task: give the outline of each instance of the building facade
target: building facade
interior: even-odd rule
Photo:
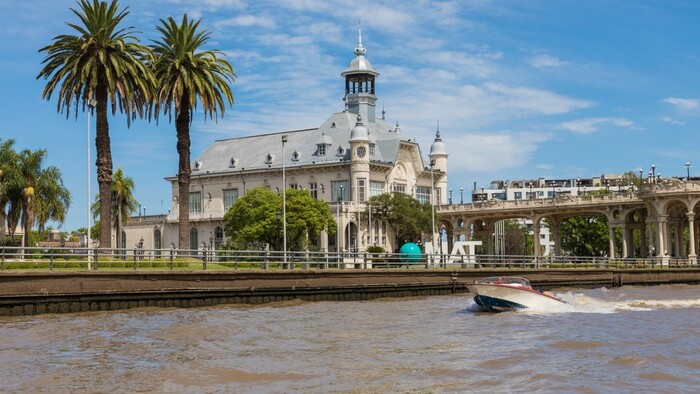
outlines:
[[[217,249],[226,242],[223,219],[226,211],[252,188],[263,187],[278,191],[288,188],[307,190],[313,198],[327,202],[338,223],[337,235],[331,236],[324,232],[313,243],[319,250],[331,252],[364,251],[368,246],[378,245],[391,252],[400,246],[387,223],[374,219],[370,222],[366,211],[369,198],[386,192],[398,192],[410,194],[420,201],[437,205],[446,203],[448,153],[438,130],[426,161],[417,142],[406,137],[397,123],[392,125],[386,121],[384,109],[378,117],[376,106],[376,81],[379,75],[366,57],[360,33],[352,62],[341,75],[344,79],[344,110],[333,114],[317,128],[294,130],[236,138],[217,140],[194,160],[189,197],[190,229],[190,249]],[[172,187],[170,214],[132,217],[125,227],[122,248],[168,249],[177,244],[178,226],[178,190],[177,177],[168,177]]]

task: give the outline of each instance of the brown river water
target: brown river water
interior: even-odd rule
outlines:
[[[658,286],[609,289],[559,289],[552,292],[570,303],[555,311],[508,312],[493,314],[479,312],[469,295],[387,299],[361,302],[289,302],[250,307],[225,305],[198,309],[139,309],[126,311],[0,318],[0,388],[1,392],[112,393],[482,393],[506,392],[581,393],[639,392],[700,393],[700,286]]]

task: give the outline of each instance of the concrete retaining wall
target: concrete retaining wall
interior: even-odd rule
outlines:
[[[543,289],[566,288],[618,287],[624,285],[700,284],[700,269],[635,270],[585,270],[460,270],[456,271],[438,270],[296,270],[292,271],[162,272],[42,272],[0,273],[0,316],[7,316],[113,310],[147,307],[195,307],[222,304],[259,304],[296,299],[315,301],[367,300],[376,298],[439,295],[467,292],[465,284],[487,276],[500,276],[511,275],[527,277],[535,287]]]

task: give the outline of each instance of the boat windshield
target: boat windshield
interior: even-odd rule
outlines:
[[[529,282],[527,279],[520,277],[487,277],[480,281],[480,283],[485,284],[494,284],[511,286],[524,287],[531,287]]]

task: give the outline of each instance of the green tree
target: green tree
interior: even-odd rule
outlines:
[[[12,237],[18,224],[21,220],[23,232],[22,246],[27,246],[32,227],[37,223],[41,233],[45,225],[49,220],[64,221],[70,202],[70,192],[62,184],[61,173],[59,169],[52,166],[44,168],[43,163],[46,156],[46,150],[31,151],[27,149],[17,153],[14,149],[14,140],[9,140],[0,144],[0,171],[2,171],[2,182],[0,182],[0,207],[2,207],[2,217],[7,224]]]
[[[190,127],[193,113],[200,101],[205,117],[216,120],[219,113],[223,116],[225,109],[225,100],[232,106],[233,96],[229,84],[235,80],[235,74],[231,65],[223,58],[224,54],[217,50],[201,50],[209,40],[209,33],[205,30],[198,30],[201,20],[188,20],[186,13],[180,25],[171,17],[166,20],[161,19],[162,25],[156,28],[163,36],[151,46],[155,57],[151,66],[157,80],[157,87],[153,108],[156,119],[161,112],[169,115],[169,119],[176,118],[177,150],[179,158],[178,169],[179,223],[178,241],[180,250],[189,248],[189,190],[191,173],[190,162]]]
[[[559,227],[562,249],[575,256],[604,256],[608,253],[609,247],[608,222],[605,215],[585,215],[564,219]]]
[[[386,193],[376,196],[370,198],[367,210],[373,209],[373,218],[385,220],[394,231],[398,242],[397,246],[406,242],[411,242],[419,240],[422,234],[431,234],[432,220],[432,206],[428,203],[421,203],[414,198],[404,193],[398,193]],[[439,223],[439,214],[435,212],[435,223]]]
[[[137,116],[142,116],[149,101],[151,92],[155,89],[155,82],[151,70],[144,65],[144,58],[151,54],[146,46],[140,45],[132,27],[120,27],[127,14],[128,7],[120,11],[117,0],[107,2],[80,0],[78,10],[71,8],[81,24],[67,23],[77,34],[58,35],[51,44],[40,49],[46,56],[42,63],[44,67],[36,77],[48,80],[41,97],[49,101],[54,90],[58,90],[58,112],[65,111],[68,118],[72,106],[81,107],[83,111],[94,103],[96,110],[96,127],[97,175],[102,212],[100,247],[111,248],[110,228],[111,186],[113,167],[109,133],[108,112],[111,107],[112,116],[118,111],[127,115],[127,126]]]
[[[232,241],[248,247],[259,242],[268,243],[274,250],[282,250],[283,231],[282,198],[281,194],[273,192],[266,188],[260,187],[248,191],[245,196],[238,199],[224,215],[224,232]],[[288,189],[286,192],[287,250],[305,250],[309,243],[309,239],[316,238],[324,229],[331,234],[335,233],[336,223],[327,204],[310,196],[308,192],[302,190]]]
[[[41,171],[37,183],[36,195],[34,209],[36,213],[36,220],[39,231],[43,231],[47,222],[51,220],[58,222],[64,222],[71,200],[71,193],[63,184],[61,171],[56,167],[51,166]]]
[[[138,201],[134,198],[133,193],[135,186],[133,178],[125,176],[121,166],[114,173],[110,187],[112,198],[112,203],[111,216],[115,218],[114,225],[114,230],[116,238],[116,247],[121,248],[123,243],[121,238],[122,228],[127,222],[131,214],[137,211]],[[99,216],[102,212],[100,199],[96,198],[91,208],[93,216],[97,224]],[[91,231],[91,236],[93,235],[93,231]]]

